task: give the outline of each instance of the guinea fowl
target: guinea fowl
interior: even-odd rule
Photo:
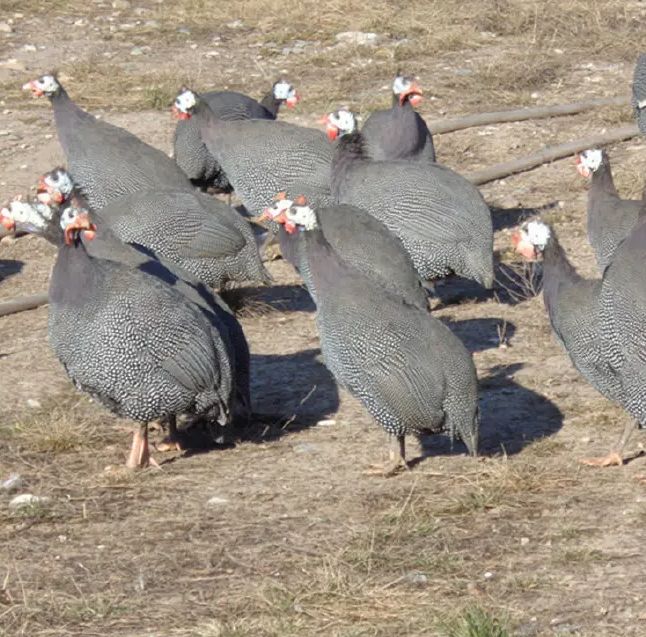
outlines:
[[[174,141],[174,159],[195,186],[205,190],[210,187],[221,193],[230,193],[233,189],[219,163],[206,147],[202,141],[198,124],[192,119],[179,119],[175,130]],[[275,120],[280,107],[283,103],[291,108],[297,105],[299,97],[292,85],[284,80],[279,80],[273,84],[272,88],[259,103],[251,97],[232,91],[214,91],[201,94],[202,98],[218,118],[225,120],[243,120],[252,119]]]
[[[345,263],[391,292],[401,297],[406,303],[425,311],[429,310],[427,296],[411,260],[400,240],[387,229],[385,225],[362,209],[355,206],[341,205],[316,208],[315,220],[334,251]],[[300,232],[288,232],[286,228],[293,229],[290,221],[282,223],[280,238],[281,251],[301,275],[315,303],[317,298],[315,283],[312,276]],[[285,193],[279,193],[273,206],[266,209],[260,219],[276,220],[294,205],[301,207],[311,205],[307,197],[300,195],[291,200],[286,198]]]
[[[361,207],[380,220],[399,238],[410,255],[422,280],[436,279],[453,273],[475,280],[488,289],[493,286],[493,230],[490,210],[476,187],[458,173],[438,164],[424,164],[413,161],[372,161],[366,156],[363,135],[357,131],[355,117],[351,112],[342,109],[327,116],[327,133],[332,140],[340,136],[332,164],[331,186],[332,194],[336,201]]]
[[[192,190],[190,182],[174,160],[122,128],[97,119],[74,103],[60,83],[53,75],[45,75],[24,85],[23,89],[32,91],[35,96],[47,96],[52,104],[59,140],[65,154],[69,171],[93,208],[98,209],[119,196],[137,191],[157,189]]]
[[[49,298],[49,338],[52,348],[77,388],[90,394],[115,414],[142,423],[134,435],[128,467],[146,466],[150,460],[147,433],[148,422],[167,420],[174,430],[176,415],[183,414],[205,418],[222,426],[229,425],[235,394],[235,363],[229,354],[228,333],[203,291],[192,290],[195,301],[181,291],[177,276],[153,259],[144,259],[137,253],[133,264],[127,261],[136,252],[117,239],[108,229],[91,223],[87,211],[70,206],[53,208],[41,203],[34,206],[15,201],[10,210],[0,212],[6,226],[8,220],[20,229],[41,234],[58,245],[59,250],[50,281]]]
[[[452,437],[460,436],[472,455],[477,453],[479,424],[476,372],[471,357],[461,342],[448,328],[429,313],[411,305],[343,261],[326,240],[319,226],[315,212],[306,205],[293,205],[275,218],[290,232],[301,230],[317,299],[316,319],[326,364],[337,380],[360,400],[381,426],[397,440],[397,453],[390,457],[397,462],[385,472],[388,476],[406,464],[405,435],[448,431]]]
[[[429,162],[436,162],[435,150],[431,133],[423,118],[413,109],[422,101],[422,91],[415,79],[398,72],[392,84],[393,102],[391,109],[372,112],[361,129],[365,143],[366,155],[375,160],[418,159]]]
[[[646,420],[646,406],[643,399],[643,390],[646,385],[643,360],[640,355],[646,345],[646,287],[643,276],[642,265],[646,256],[646,224],[640,223],[626,240],[617,248],[614,258],[604,272],[602,279],[587,280],[579,276],[571,264],[552,229],[541,221],[529,221],[513,234],[512,239],[518,252],[528,260],[535,260],[542,255],[544,265],[543,284],[544,301],[554,333],[568,354],[574,366],[592,386],[609,399],[621,405],[642,427]],[[598,466],[623,463],[623,450],[635,426],[634,421],[629,421],[615,449],[605,457],[584,459],[583,463]]]
[[[262,263],[250,224],[229,206],[207,195],[193,191],[147,190],[126,195],[113,200],[104,207],[92,212],[101,218],[122,241],[143,246],[181,266],[211,287],[222,288],[226,283],[248,281],[269,282],[270,278]],[[39,201],[46,203],[63,203],[81,195],[75,188],[71,176],[63,168],[56,168],[40,178],[38,189]],[[183,222],[181,232],[176,225],[179,214]]]
[[[256,120],[228,121],[217,118],[202,98],[188,89],[183,89],[176,98],[173,108],[176,117],[194,119],[200,131],[201,137],[205,145],[221,166],[246,209],[251,213],[257,215],[272,204],[274,195],[281,190],[288,189],[294,184],[304,184],[323,193],[329,193],[330,167],[334,150],[320,131],[273,120]]]
[[[632,102],[635,116],[639,129],[642,134],[646,135],[646,53],[641,53],[638,58],[634,71],[632,91]]]
[[[625,200],[620,198],[614,184],[608,154],[602,150],[594,149],[584,151],[577,156],[577,170],[583,176],[590,179],[590,187],[588,195],[587,217],[588,239],[594,251],[598,266],[602,273],[611,261],[616,248],[631,232],[638,220],[642,204],[641,200]]]

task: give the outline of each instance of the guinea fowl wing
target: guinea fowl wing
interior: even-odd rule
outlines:
[[[186,257],[204,258],[234,255],[244,248],[246,240],[242,234],[229,219],[213,210],[208,210],[201,203],[199,198],[195,196],[184,196],[177,194],[177,209],[182,211],[183,219],[181,225],[181,230],[186,239],[182,252]]]
[[[60,141],[67,157],[69,170],[75,181],[87,195],[92,206],[99,209],[118,196],[147,188],[177,188],[181,190],[191,189],[191,185],[186,176],[175,162],[161,151],[147,144],[124,129],[96,119],[82,111],[66,111],[57,120]]]
[[[479,195],[473,199],[463,196],[464,178],[439,166],[431,169],[406,162],[380,162],[375,164],[363,163],[351,167],[351,179],[347,180],[340,195],[341,201],[365,207],[392,229],[393,220],[398,216],[401,221],[395,225],[408,235],[440,244],[447,241],[456,242],[471,235],[474,223],[483,222],[490,227],[492,222],[485,215],[486,205]],[[481,219],[472,214],[474,208],[482,208]],[[434,178],[433,171],[442,171],[443,179]],[[430,216],[436,223],[428,224]]]
[[[271,205],[276,192],[288,189],[295,183],[308,184],[325,192],[329,185],[332,148],[320,131],[296,126],[278,121],[248,120],[222,123],[214,126],[210,123],[202,127],[202,138],[206,146],[222,167],[247,209],[256,214],[260,214],[264,208]]]
[[[233,91],[214,91],[201,94],[201,98],[206,102],[217,117],[224,120],[229,121],[253,119],[276,119],[265,107],[254,99],[244,94]]]
[[[346,277],[333,296],[328,294],[318,309],[322,347],[326,361],[332,371],[348,389],[362,399],[376,418],[381,421],[404,424],[414,429],[433,429],[443,422],[442,403],[445,390],[445,381],[440,363],[434,364],[435,353],[429,344],[437,337],[432,332],[434,319],[377,286],[369,285],[363,276],[350,275],[352,280]],[[376,312],[379,320],[368,322],[358,321],[356,316],[369,316]]]
[[[641,53],[636,63],[634,71],[632,93],[632,102],[638,126],[642,134],[646,135],[646,53]]]
[[[177,262],[211,285],[218,286],[227,280],[256,279],[262,280],[265,274],[249,224],[231,208],[209,196],[197,192],[165,191],[142,191],[115,200],[95,214],[106,222],[118,237],[124,241],[145,246],[157,256],[164,256]]]

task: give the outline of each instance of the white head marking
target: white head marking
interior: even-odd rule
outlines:
[[[551,236],[550,228],[544,223],[540,221],[530,221],[526,227],[526,231],[527,237],[530,243],[541,250],[544,250]]]
[[[15,200],[10,203],[9,209],[3,209],[3,215],[12,219],[17,225],[21,225],[26,230],[33,232],[43,232],[53,217],[53,212],[51,208],[45,204],[39,203],[29,203],[19,200]]]
[[[60,226],[63,231],[71,224],[81,211],[80,209],[73,206],[69,206],[63,210],[60,219]]]
[[[66,170],[56,169],[45,176],[44,180],[47,185],[48,186],[64,195],[69,195],[72,191],[74,187],[71,177]]]
[[[288,210],[292,205],[292,200],[286,198],[284,199],[280,199],[276,201],[269,207],[265,209],[271,216],[273,220],[274,219],[284,212]]]
[[[400,95],[404,92],[409,88],[411,83],[410,78],[402,75],[397,75],[393,82],[392,88],[394,95]]]
[[[301,227],[306,231],[316,229],[318,225],[315,212],[309,205],[293,205],[286,213],[288,220]]]
[[[273,89],[273,94],[275,99],[283,101],[291,98],[296,97],[296,92],[293,86],[284,80],[280,80],[274,84]]]
[[[197,102],[195,94],[189,89],[186,89],[177,95],[175,102],[175,105],[180,112],[187,113],[190,109],[194,108]]]
[[[583,166],[592,172],[596,171],[602,163],[602,151],[598,149],[590,149],[580,153],[582,167]]]
[[[328,116],[329,123],[338,128],[341,134],[346,134],[354,132],[357,127],[357,121],[355,116],[350,110],[343,108],[331,113]]]

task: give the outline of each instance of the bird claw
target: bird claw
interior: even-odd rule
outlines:
[[[162,440],[154,445],[156,451],[163,452],[171,452],[175,451],[180,452],[184,451],[183,447],[181,446],[180,442],[173,440],[167,436]]]
[[[401,461],[394,463],[388,463],[381,465],[377,464],[371,465],[361,473],[364,475],[384,477],[392,477],[406,471],[411,471],[411,468],[407,462],[403,461]]]

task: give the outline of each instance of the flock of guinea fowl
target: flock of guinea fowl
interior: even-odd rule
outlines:
[[[45,75],[24,85],[36,96],[49,98],[67,164],[40,177],[33,201],[17,197],[0,212],[0,222],[10,232],[39,234],[58,247],[49,287],[49,342],[73,383],[117,415],[138,422],[126,466],[134,468],[155,464],[148,442],[148,425],[156,421],[167,431],[157,450],[183,449],[192,426],[206,423],[214,439],[223,433],[232,440],[253,425],[249,349],[242,327],[219,293],[238,281],[272,283],[261,257],[267,243],[277,238],[283,257],[297,270],[316,306],[316,320],[324,362],[339,384],[356,397],[391,437],[390,461],[375,471],[389,476],[406,467],[405,436],[446,431],[477,455],[479,430],[478,381],[472,358],[458,337],[431,313],[424,283],[457,273],[491,289],[494,279],[491,212],[475,185],[436,160],[431,132],[415,108],[423,94],[415,79],[398,73],[393,83],[393,105],[371,115],[359,130],[355,114],[344,108],[325,116],[326,133],[276,120],[280,105],[295,106],[300,96],[286,80],[277,81],[262,102],[232,91],[195,92],[183,86],[171,107],[177,121],[172,158],[123,129],[91,116],[73,101],[54,75]],[[583,461],[598,466],[624,463],[624,448],[633,429],[646,424],[646,231],[644,202],[621,199],[615,189],[606,152],[594,148],[577,156],[578,171],[589,179],[588,234],[602,278],[583,280],[570,264],[552,228],[538,218],[524,222],[511,236],[517,252],[529,261],[543,260],[544,302],[554,333],[581,374],[600,392],[623,407],[632,417],[620,440],[608,455]],[[634,70],[633,103],[639,127],[646,133],[646,54],[641,55]],[[235,193],[245,207],[228,206],[212,193]]]

